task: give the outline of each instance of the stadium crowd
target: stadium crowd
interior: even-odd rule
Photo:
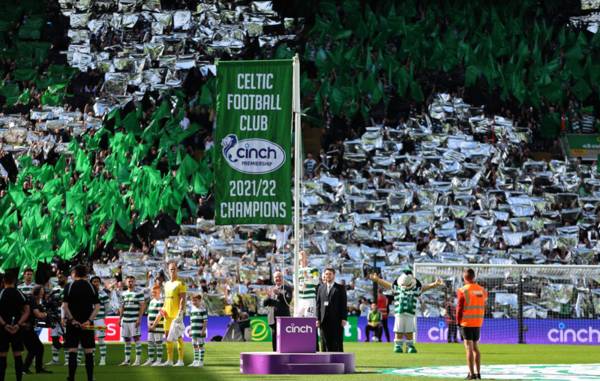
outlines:
[[[380,267],[385,278],[394,279],[405,268],[416,262],[460,262],[506,264],[597,264],[599,250],[597,245],[598,203],[595,166],[571,160],[534,161],[527,157],[530,131],[502,117],[486,117],[484,109],[465,104],[460,98],[438,93],[426,114],[411,116],[406,122],[393,127],[383,125],[368,127],[360,138],[335,144],[316,161],[308,154],[304,162],[305,173],[303,197],[303,245],[311,254],[311,265],[320,268],[333,264],[340,272],[338,277],[348,290],[349,308],[353,314],[367,315],[373,284],[362,276],[364,265]],[[199,197],[199,208],[178,224],[166,216],[155,226],[139,229],[133,236],[136,240],[98,247],[93,256],[94,271],[103,278],[112,293],[113,306],[117,306],[124,276],[135,275],[140,285],[149,285],[167,260],[177,259],[190,289],[207,293],[206,301],[211,314],[265,313],[261,302],[266,297],[275,271],[282,270],[291,281],[291,229],[284,227],[244,227],[230,228],[214,226],[212,196]],[[423,303],[422,315],[436,316],[443,312],[445,299],[439,294],[435,302]],[[578,292],[572,287],[566,291],[572,311],[565,313],[563,306],[549,305],[547,310],[575,315]],[[541,296],[541,285],[534,291]]]

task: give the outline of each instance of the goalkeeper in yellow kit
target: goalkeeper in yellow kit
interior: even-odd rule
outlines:
[[[164,304],[162,312],[164,319],[164,328],[165,334],[168,338],[169,331],[172,324],[177,318],[183,319],[186,303],[186,286],[182,281],[178,279],[177,266],[175,262],[170,262],[168,266],[168,270],[171,280],[164,283]],[[184,355],[183,337],[180,337],[177,342],[178,346],[178,360],[175,364],[173,360],[174,342],[170,341],[166,342],[167,352],[167,360],[162,366],[185,366],[183,361]]]

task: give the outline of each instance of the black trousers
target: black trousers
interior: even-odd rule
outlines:
[[[383,326],[379,325],[375,327],[372,326],[367,324],[365,331],[365,335],[366,337],[365,341],[368,342],[370,341],[370,333],[373,332],[378,339],[380,341],[381,341],[382,331],[382,327]]]
[[[323,322],[320,329],[321,337],[321,344],[323,352],[343,352],[343,328],[340,321],[335,321],[333,322]]]
[[[382,319],[382,323],[383,331],[385,334],[385,335],[387,342],[390,342],[390,336],[388,324],[388,317]],[[382,341],[381,338],[381,333],[380,336],[380,341]]]
[[[24,331],[24,345],[28,352],[24,364],[24,369],[28,369],[31,365],[35,358],[35,369],[37,373],[43,369],[43,361],[44,347],[38,336],[33,329],[28,329]]]
[[[448,323],[448,330],[447,339],[448,343],[453,342],[455,343],[458,342],[457,338],[457,334],[458,328],[457,324]]]

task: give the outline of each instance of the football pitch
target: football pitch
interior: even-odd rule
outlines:
[[[95,381],[140,380],[154,381],[163,380],[181,381],[194,380],[325,380],[329,381],[342,380],[452,380],[463,379],[467,373],[464,364],[464,350],[462,344],[417,344],[419,354],[392,353],[392,343],[345,343],[346,352],[354,352],[356,356],[357,373],[350,375],[296,376],[281,375],[265,376],[240,375],[239,370],[239,353],[245,351],[270,351],[270,343],[211,343],[206,346],[205,368],[187,368],[122,367],[117,365],[123,360],[123,346],[117,344],[108,346],[108,366],[96,367]],[[482,345],[483,362],[486,367],[482,371],[483,378],[496,379],[592,380],[600,378],[600,346],[576,346],[508,345]],[[55,374],[45,375],[25,375],[24,380],[49,381],[65,381],[67,374],[67,366],[48,366]],[[85,380],[85,366],[78,366],[76,380]],[[191,362],[193,357],[191,345],[186,345],[186,364]],[[14,379],[12,363],[8,363],[7,380]],[[45,362],[50,360],[50,348],[46,345]],[[588,364],[584,366],[575,366],[571,364]],[[144,345],[144,361],[146,352]]]

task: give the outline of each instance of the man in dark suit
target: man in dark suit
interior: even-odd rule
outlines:
[[[293,297],[293,289],[290,285],[285,285],[283,281],[283,276],[281,272],[278,271],[274,273],[274,279],[275,285],[269,292],[269,297],[264,301],[264,306],[268,308],[268,323],[271,329],[272,337],[272,343],[273,351],[277,351],[277,342],[276,338],[277,326],[277,322],[276,317],[285,316],[290,316],[290,307]]]
[[[317,294],[317,325],[320,329],[322,344],[322,351],[327,352],[343,352],[343,339],[344,327],[347,322],[347,297],[345,288],[342,285],[335,283],[335,270],[332,268],[326,268],[323,277],[324,283],[320,285]]]

